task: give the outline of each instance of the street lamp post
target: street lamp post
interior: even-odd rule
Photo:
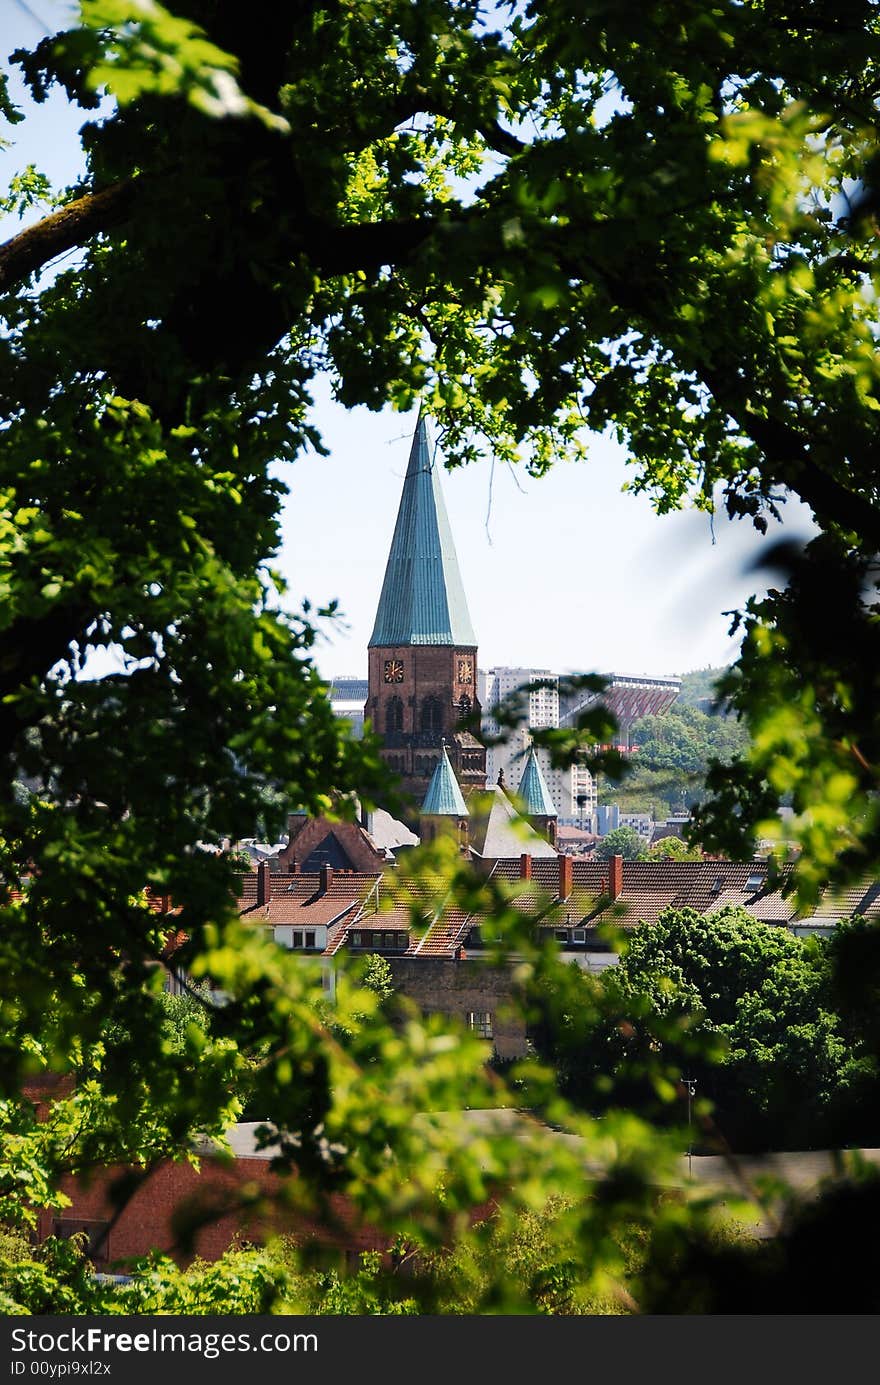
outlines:
[[[691,1176],[692,1170],[692,1120],[693,1100],[697,1083],[696,1079],[690,1078],[682,1077],[680,1079],[686,1090],[687,1096],[688,1126],[688,1145],[687,1152],[689,1177]]]

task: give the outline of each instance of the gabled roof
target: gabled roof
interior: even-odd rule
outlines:
[[[315,871],[323,864],[328,864],[337,869],[347,869],[361,872],[380,871],[384,863],[384,852],[379,850],[364,829],[358,823],[345,820],[331,820],[323,817],[311,818],[298,814],[292,814],[289,819],[290,837],[289,844],[278,853],[278,862],[283,871],[289,870],[295,863],[304,871]]]
[[[436,766],[420,811],[423,816],[450,816],[467,818],[468,811],[449,758],[445,744],[442,745],[440,758]]]
[[[420,414],[413,441],[370,646],[443,645],[476,646],[476,640],[468,610],[452,536],[440,486],[439,468],[432,454],[426,419]]]
[[[470,838],[471,854],[483,858],[514,857],[518,860],[521,854],[527,853],[534,857],[551,857],[555,860],[557,854],[555,848],[537,834],[525,818],[520,815],[501,787],[496,785],[492,790],[485,792],[474,791],[469,798],[471,813]]]
[[[519,787],[518,794],[524,814],[530,817],[537,816],[556,817],[557,813],[543,775],[533,746],[530,745]]]
[[[402,846],[413,846],[418,844],[419,837],[384,809],[378,808],[371,811],[368,816],[366,830],[372,843],[377,849],[386,853],[391,852]]]

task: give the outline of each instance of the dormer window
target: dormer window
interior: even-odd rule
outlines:
[[[353,948],[361,948],[376,951],[406,951],[410,937],[405,931],[353,930],[349,935],[349,945]]]

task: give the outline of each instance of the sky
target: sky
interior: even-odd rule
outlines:
[[[758,586],[750,565],[770,546],[750,525],[692,511],[658,518],[646,497],[621,491],[631,473],[623,450],[605,438],[593,438],[588,462],[561,464],[539,480],[509,467],[485,462],[444,474],[442,483],[483,668],[500,664],[547,668],[557,672],[589,670],[662,676],[729,662],[736,654],[725,611],[739,607]],[[337,597],[345,614],[345,628],[327,630],[316,657],[323,674],[365,674],[367,652],[417,416],[338,409],[324,392],[316,409],[330,457],[306,456],[282,471],[291,491],[284,510],[281,567],[290,582],[290,596],[321,602]],[[807,526],[800,506],[800,525],[786,523],[787,533]]]
[[[443,488],[483,668],[500,665],[667,676],[731,662],[738,646],[729,636],[730,610],[740,608],[751,593],[765,589],[751,567],[781,533],[774,524],[764,539],[746,522],[691,512],[657,517],[647,497],[622,492],[632,474],[623,449],[606,438],[593,437],[588,461],[559,465],[540,480],[490,460],[445,474]],[[311,452],[278,470],[290,489],[283,511],[281,548],[274,563],[287,578],[292,605],[306,597],[316,607],[337,599],[341,617],[321,624],[315,658],[322,676],[366,675],[366,648],[374,619],[417,416],[344,409],[333,401],[327,381],[316,382],[314,419],[331,454],[325,459]],[[58,96],[39,107],[27,101],[13,76],[10,86],[29,118],[11,131],[12,147],[0,152],[4,176],[33,163],[60,186],[72,182],[81,168],[77,131],[83,117]],[[20,45],[33,46],[69,7],[54,0],[0,0],[2,57]],[[810,526],[805,508],[791,500],[786,508],[786,536],[806,535]],[[0,241],[15,233],[17,221],[0,226]]]

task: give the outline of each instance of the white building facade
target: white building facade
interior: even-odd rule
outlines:
[[[482,728],[487,738],[505,734],[507,738],[503,744],[487,747],[487,786],[497,784],[499,772],[503,773],[504,786],[510,791],[518,789],[532,730],[559,727],[559,677],[547,669],[505,666],[487,670],[479,670],[479,696],[483,711]],[[562,770],[551,766],[548,750],[536,746],[537,758],[558,815],[558,824],[581,826],[591,831],[596,804],[596,785],[586,766],[576,765]],[[513,730],[504,729],[493,713],[516,694],[519,698],[518,711],[522,719]]]

